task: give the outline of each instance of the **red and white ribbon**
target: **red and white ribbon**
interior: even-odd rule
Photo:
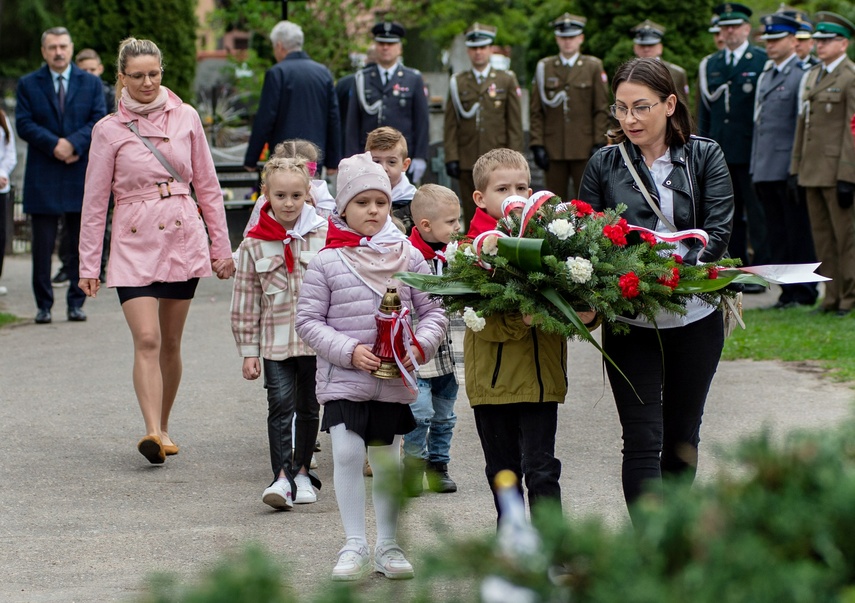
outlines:
[[[520,231],[517,238],[523,238],[528,223],[544,203],[553,197],[555,197],[555,194],[549,191],[544,190],[536,193],[527,200],[522,212]]]
[[[488,230],[476,236],[472,243],[472,248],[476,258],[480,266],[487,270],[491,269],[492,265],[482,259],[482,250],[486,239],[491,236],[498,238],[508,237],[507,233],[497,230]]]
[[[505,218],[509,217],[512,213],[514,211],[523,209],[528,200],[526,198],[519,195],[511,195],[503,201],[502,209],[503,215]]]
[[[416,339],[408,318],[410,312],[408,307],[404,307],[401,312],[393,312],[392,317],[393,323],[391,332],[393,357],[400,372],[404,383],[411,392],[417,391],[417,383],[415,377],[410,372],[405,369],[403,360],[398,354],[397,348],[394,344],[400,330],[404,349],[409,353],[410,345],[415,345],[420,354],[424,357],[424,352],[420,344]],[[415,356],[411,354],[411,359],[413,366],[413,372],[418,371],[420,366]]]
[[[669,243],[675,243],[689,239],[696,239],[701,241],[705,248],[709,241],[709,235],[704,231],[700,229],[691,229],[674,232],[664,233],[655,231],[641,226],[629,225],[628,227],[630,231],[637,231],[646,232],[652,235],[661,241]]]

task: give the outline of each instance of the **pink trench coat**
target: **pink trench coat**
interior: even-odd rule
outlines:
[[[175,282],[212,275],[211,260],[231,257],[223,200],[207,141],[197,112],[170,91],[164,110],[152,113],[148,119],[129,112],[120,104],[118,112],[102,119],[94,127],[86,177],[79,246],[81,278],[98,278],[110,192],[115,196],[107,286],[144,286],[156,281]],[[125,124],[135,120],[140,133],[150,139],[183,178],[185,185],[173,181],[166,169],[143,143]],[[195,189],[201,216],[186,184],[191,182]]]

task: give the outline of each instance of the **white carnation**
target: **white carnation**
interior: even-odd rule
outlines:
[[[563,219],[556,219],[549,224],[548,231],[555,235],[559,239],[564,241],[575,234],[575,229],[570,221]]]
[[[459,241],[452,241],[447,244],[445,251],[445,256],[448,263],[450,266],[454,263],[459,246]]]
[[[464,256],[468,257],[469,258],[476,258],[475,254],[472,249],[471,246],[466,246],[468,247],[465,247],[463,252]]]
[[[471,307],[465,307],[463,315],[463,320],[466,326],[473,331],[477,332],[483,330],[486,324],[485,318],[479,316]]]
[[[570,279],[574,282],[581,284],[586,283],[591,277],[593,273],[593,265],[589,260],[581,257],[575,257],[566,259],[566,265],[570,274]]]
[[[484,238],[481,249],[483,254],[494,256],[498,253],[498,237],[494,235],[491,235]]]

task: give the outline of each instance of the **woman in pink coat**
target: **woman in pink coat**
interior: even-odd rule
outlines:
[[[158,464],[180,450],[168,434],[168,420],[182,375],[180,348],[184,325],[199,277],[211,276],[212,268],[220,279],[230,278],[235,272],[228,235],[222,196],[200,118],[195,110],[162,85],[162,55],[154,42],[129,38],[121,43],[118,54],[119,102],[117,112],[102,119],[93,129],[81,221],[80,249],[80,287],[90,298],[98,294],[103,235],[111,191],[115,199],[107,286],[116,288],[134,343],[133,383],[147,429],[137,448],[151,463]],[[143,142],[141,136],[152,142],[180,178],[171,177],[170,171]],[[195,190],[197,202],[190,195],[190,182]],[[135,124],[139,136],[128,127]]]

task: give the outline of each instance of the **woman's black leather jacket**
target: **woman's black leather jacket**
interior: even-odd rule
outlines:
[[[710,242],[704,250],[698,241],[683,258],[688,263],[717,261],[725,255],[731,232],[734,209],[733,187],[723,153],[715,140],[692,136],[686,144],[673,146],[670,150],[673,169],[663,185],[673,190],[675,226],[680,230],[696,228],[706,231]],[[618,146],[612,145],[601,149],[590,159],[582,180],[580,198],[597,210],[616,207],[621,202],[628,207],[623,215],[630,224],[656,229],[657,217],[648,204],[625,165]],[[627,150],[634,165],[654,201],[659,203],[659,196],[651,175],[637,147],[627,141]]]

